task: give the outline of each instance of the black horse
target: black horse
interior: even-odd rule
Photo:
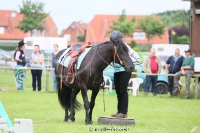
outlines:
[[[134,70],[134,66],[131,59],[128,54],[128,49],[126,45],[122,42],[120,41],[114,42],[110,41],[103,43],[93,46],[89,52],[87,53],[80,66],[79,71],[78,69],[76,73],[76,77],[73,84],[68,84],[65,80],[67,72],[67,68],[61,65],[57,62],[56,71],[58,86],[58,98],[61,105],[65,110],[65,116],[64,120],[70,122],[76,121],[75,120],[75,109],[80,109],[81,105],[76,99],[76,95],[81,91],[84,104],[84,106],[86,113],[85,123],[87,124],[91,124],[92,118],[92,111],[94,107],[96,97],[100,89],[100,86],[103,80],[103,71],[112,61],[119,63],[124,67],[127,72],[131,72]],[[88,99],[87,90],[91,90],[92,91],[91,100],[89,103]],[[65,50],[63,50],[59,52],[57,56],[57,61],[59,58]],[[65,75],[61,77],[61,71],[62,67],[64,67],[63,70],[62,75]],[[70,111],[70,116],[68,115],[68,111]],[[61,87],[60,89],[61,85],[62,83],[62,89]]]

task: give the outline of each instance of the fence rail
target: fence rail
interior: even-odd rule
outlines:
[[[37,68],[29,67],[25,67],[22,69],[31,70],[46,70],[46,92],[48,92],[49,88],[49,72],[52,70],[54,70],[54,68]],[[199,91],[198,89],[198,85],[200,74],[194,74],[193,77],[195,77],[195,97],[197,100]],[[151,75],[156,75],[160,76],[158,75],[169,76],[173,76],[176,74],[154,74],[144,73],[132,72],[132,74],[136,74]],[[13,70],[14,68],[15,67],[1,66],[0,67],[0,71],[1,69],[6,70]]]

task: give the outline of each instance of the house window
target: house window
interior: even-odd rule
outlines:
[[[134,32],[133,35],[133,39],[142,40],[146,38],[146,36],[145,32]]]
[[[44,36],[44,30],[40,30],[40,36]]]
[[[67,41],[71,41],[71,35],[69,34],[65,34],[64,37],[65,39],[66,37]]]
[[[158,51],[164,51],[164,48],[158,48]]]
[[[146,39],[146,35],[145,32],[140,32],[140,39]]]
[[[11,15],[12,18],[15,18],[16,17],[16,13],[14,12],[12,12]]]
[[[36,37],[37,35],[37,30],[35,29],[33,30],[32,31],[32,37]]]
[[[0,34],[4,34],[4,27],[0,27]]]
[[[134,32],[133,35],[133,39],[139,39],[139,32]]]

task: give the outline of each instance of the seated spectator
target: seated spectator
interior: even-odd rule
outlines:
[[[179,82],[180,78],[180,76],[185,75],[186,90],[185,95],[185,99],[189,99],[190,93],[190,85],[191,79],[194,73],[194,63],[195,61],[193,56],[191,56],[191,52],[190,50],[186,50],[185,53],[186,57],[184,58],[182,66],[180,71],[175,74],[174,79],[174,84],[175,90],[173,92],[176,96],[180,91],[180,86],[178,82]]]

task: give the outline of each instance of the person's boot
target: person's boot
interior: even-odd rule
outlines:
[[[111,117],[115,117],[118,113],[111,115]]]
[[[119,113],[116,115],[114,116],[117,118],[127,118],[127,114]]]
[[[176,95],[180,92],[180,86],[176,87],[172,93]]]

